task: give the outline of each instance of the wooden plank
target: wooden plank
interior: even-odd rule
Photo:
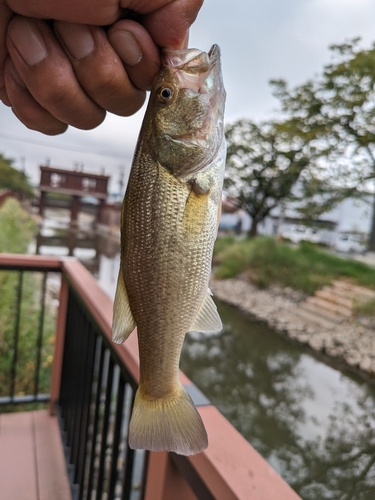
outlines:
[[[307,297],[306,302],[313,304],[332,314],[336,316],[343,316],[346,318],[350,318],[352,315],[352,307],[350,309],[334,303],[329,300],[324,299],[316,296]]]
[[[332,287],[325,287],[324,289],[318,290],[315,292],[315,296],[339,305],[346,308],[350,310],[352,310],[352,300],[350,299],[337,294]]]
[[[353,295],[358,295],[356,294],[362,295],[369,298],[369,300],[375,298],[375,291],[371,289],[365,287],[352,284],[344,281],[336,280],[332,282],[334,283],[333,284],[336,288],[343,289],[349,293]]]
[[[33,412],[35,439],[36,458],[38,483],[39,487],[39,500],[71,500],[71,493],[61,439],[58,425],[57,418],[50,415],[46,410]]]
[[[11,500],[38,500],[38,492],[33,431],[33,420],[32,413],[0,414],[0,495],[2,499]]]

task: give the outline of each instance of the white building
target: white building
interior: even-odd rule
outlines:
[[[290,239],[296,243],[304,239],[331,246],[343,251],[361,251],[361,246],[363,247],[370,232],[373,206],[373,201],[370,196],[368,201],[349,198],[340,203],[336,208],[322,215],[313,228],[304,226],[300,214],[292,208],[292,204],[287,204],[284,208],[278,207],[273,210],[270,216],[266,217],[258,226],[258,233],[265,235],[280,235]],[[230,230],[236,232],[247,233],[251,225],[251,217],[243,210],[237,210],[229,202],[224,202],[220,225],[220,230],[224,232]]]

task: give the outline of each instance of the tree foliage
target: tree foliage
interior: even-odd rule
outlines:
[[[313,153],[307,142],[297,135],[291,136],[287,131],[279,131],[275,123],[265,123],[258,125],[248,120],[240,120],[227,127],[226,136],[228,146],[226,176],[224,185],[227,195],[236,200],[238,206],[245,210],[252,218],[251,235],[256,235],[258,224],[277,206],[284,200],[292,196],[292,189],[311,160]]]
[[[281,103],[285,119],[279,126],[280,131],[296,134],[314,146],[315,150],[319,151],[320,161],[315,163],[315,169],[311,173],[311,182],[304,182],[305,194],[308,201],[304,211],[319,213],[331,208],[346,197],[367,197],[373,190],[375,175],[375,44],[369,49],[361,49],[358,38],[343,44],[330,46],[333,58],[332,62],[325,66],[321,75],[293,89],[289,89],[285,81],[277,80],[272,82],[275,92]],[[375,246],[375,223],[372,238]]]
[[[36,230],[36,225],[29,215],[14,198],[8,198],[0,208],[0,232],[1,236],[0,241],[0,253],[26,253],[31,240]]]
[[[20,273],[15,271],[0,270],[0,397],[9,396],[10,379],[15,348],[15,339],[14,335],[17,318],[19,313],[17,356],[17,368],[15,382],[15,395],[34,394],[35,373],[37,366],[38,337],[40,325],[42,280],[41,273],[24,272],[22,278],[22,303],[21,310],[17,311],[18,289],[20,281]],[[8,198],[0,208],[0,252],[13,253],[26,253],[36,229],[36,225],[30,216],[14,198]],[[41,361],[39,377],[39,391],[46,394],[49,390],[53,351],[55,324],[55,312],[48,299],[45,304],[44,317],[43,340],[41,355]]]
[[[29,180],[24,172],[20,172],[12,166],[13,160],[7,158],[0,153],[0,190],[4,189],[8,189],[14,192],[24,193],[27,196],[33,196],[33,190],[30,184]]]

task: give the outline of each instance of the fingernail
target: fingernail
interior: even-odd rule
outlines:
[[[47,56],[47,50],[43,39],[35,23],[22,19],[17,19],[16,21],[10,24],[8,31],[9,37],[19,53],[27,65],[32,66],[42,61]]]
[[[127,31],[119,30],[115,30],[110,36],[110,41],[112,45],[120,57],[123,63],[127,65],[133,66],[137,64],[141,61],[142,57],[142,52],[140,47],[136,39],[131,32]]]
[[[19,87],[23,88],[27,88],[24,82],[18,72],[12,61],[9,61],[7,64],[7,68],[9,71],[14,81]]]
[[[81,59],[89,55],[94,49],[95,45],[89,26],[64,22],[56,22],[55,27],[61,36],[66,47],[74,59]]]

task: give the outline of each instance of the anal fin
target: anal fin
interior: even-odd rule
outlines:
[[[215,333],[219,332],[222,328],[222,323],[215,304],[212,298],[212,292],[208,288],[206,296],[199,311],[197,316],[194,321],[192,326],[191,326],[190,330],[205,333]]]
[[[113,312],[112,335],[112,340],[117,344],[124,343],[136,326],[136,324],[131,311],[127,293],[121,268],[120,268],[114,302]]]

